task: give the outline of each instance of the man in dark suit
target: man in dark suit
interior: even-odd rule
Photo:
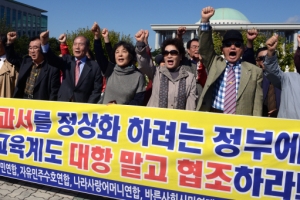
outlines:
[[[263,89],[263,116],[270,117],[277,117],[278,112],[279,110],[280,102],[281,90],[273,86],[266,76],[263,76],[263,81],[262,85]],[[256,64],[264,70],[264,63],[263,63],[267,54],[267,47],[262,47],[257,50],[256,55]]]
[[[13,97],[16,98],[32,99],[45,100],[57,100],[57,95],[60,85],[60,74],[59,69],[52,66],[44,57],[41,50],[41,42],[39,37],[34,37],[30,39],[29,49],[28,56],[24,57],[23,59],[17,56],[13,44],[17,37],[17,32],[9,32],[7,35],[7,41],[5,49],[6,49],[7,60],[12,63],[18,63],[18,66],[20,66],[18,80],[14,92]]]
[[[64,55],[63,57],[59,57],[54,54],[49,47],[48,41],[49,39],[49,30],[40,34],[40,38],[44,55],[52,65],[56,64],[62,70],[63,74],[63,78],[61,86],[58,93],[58,101],[70,101],[74,102],[95,103],[99,102],[102,86],[102,78],[101,71],[99,66],[96,62],[91,60],[87,58],[86,54],[89,49],[89,43],[88,39],[83,36],[79,36],[75,38],[72,47],[74,56],[68,55]]]

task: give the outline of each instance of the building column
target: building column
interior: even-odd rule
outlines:
[[[159,49],[160,48],[160,44],[161,36],[159,32],[156,32],[155,43],[155,49]]]
[[[191,32],[191,39],[194,39],[195,38],[195,34],[193,30]]]
[[[298,37],[298,31],[295,31],[293,35],[293,42],[294,46],[293,49],[294,51],[297,50],[298,44],[297,35]]]
[[[176,38],[176,31],[173,31],[172,36],[172,38]]]

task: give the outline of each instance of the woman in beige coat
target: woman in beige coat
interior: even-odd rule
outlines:
[[[149,79],[153,81],[152,92],[150,99],[147,106],[152,107],[169,108],[176,109],[191,110],[195,110],[196,106],[196,81],[194,75],[186,70],[183,66],[180,65],[180,62],[185,53],[185,50],[182,41],[179,39],[168,39],[163,42],[161,50],[164,57],[165,67],[154,66],[152,61],[150,57],[146,52],[146,45],[143,41],[147,41],[148,31],[140,30],[136,35],[137,44],[136,49],[137,54],[137,58],[141,72],[147,75]]]

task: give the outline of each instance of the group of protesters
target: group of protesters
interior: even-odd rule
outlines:
[[[14,43],[17,38],[17,32],[9,32],[1,37],[0,46],[0,97],[71,102],[107,104],[118,104],[212,112],[230,114],[300,119],[300,70],[300,34],[298,34],[298,46],[294,59],[298,73],[284,73],[280,69],[275,51],[278,43],[278,36],[274,35],[266,41],[265,47],[260,48],[254,53],[253,42],[258,34],[256,29],[247,30],[246,46],[244,43],[242,35],[239,30],[227,30],[223,37],[222,44],[222,56],[215,53],[212,37],[212,29],[209,21],[216,11],[211,7],[202,8],[199,32],[199,37],[188,41],[185,49],[182,38],[186,31],[185,27],[178,27],[176,38],[166,39],[161,45],[161,53],[152,59],[148,42],[149,32],[145,30],[140,30],[135,34],[136,46],[120,40],[113,48],[109,40],[109,31],[105,28],[101,30],[97,23],[93,24],[91,30],[94,36],[94,54],[90,49],[90,42],[85,36],[79,36],[74,39],[72,49],[72,56],[68,50],[66,33],[59,37],[61,56],[55,55],[49,45],[49,31],[42,32],[39,36],[31,38],[27,56],[20,58],[14,48]],[[103,36],[107,57],[102,46],[101,38]]]

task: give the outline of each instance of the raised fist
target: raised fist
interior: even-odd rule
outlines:
[[[253,28],[254,29],[249,29],[247,32],[247,40],[254,41],[255,39],[258,35],[258,31],[257,30]]]
[[[17,32],[8,32],[7,35],[7,44],[11,44],[16,40],[17,36]]]
[[[40,36],[41,43],[42,45],[46,45],[48,43],[49,39],[49,31],[48,30],[46,31],[41,33]]]
[[[106,28],[105,27],[102,31],[102,37],[104,38],[108,37],[109,33],[108,29]]]
[[[100,33],[100,28],[98,24],[96,23],[98,22],[94,22],[93,27],[92,25],[91,31],[93,32],[94,36],[95,36],[99,37]]]
[[[213,7],[206,7],[202,9],[201,16],[201,22],[206,23],[207,23],[212,16],[213,16],[215,11]]]
[[[267,40],[266,45],[268,49],[268,52],[273,53],[275,52],[278,42],[278,35],[276,35],[278,34],[274,35],[270,38]]]
[[[182,26],[178,27],[177,31],[177,35],[180,36],[184,35],[186,32],[186,27],[185,27]]]
[[[67,35],[64,33],[60,35],[58,39],[58,40],[61,44],[65,44],[67,39]]]
[[[145,40],[144,38],[144,43],[147,44],[148,44],[149,31],[148,30],[144,30]]]
[[[135,35],[136,41],[139,42],[144,42],[145,38],[145,36],[144,29],[143,31],[142,29],[138,31]]]

